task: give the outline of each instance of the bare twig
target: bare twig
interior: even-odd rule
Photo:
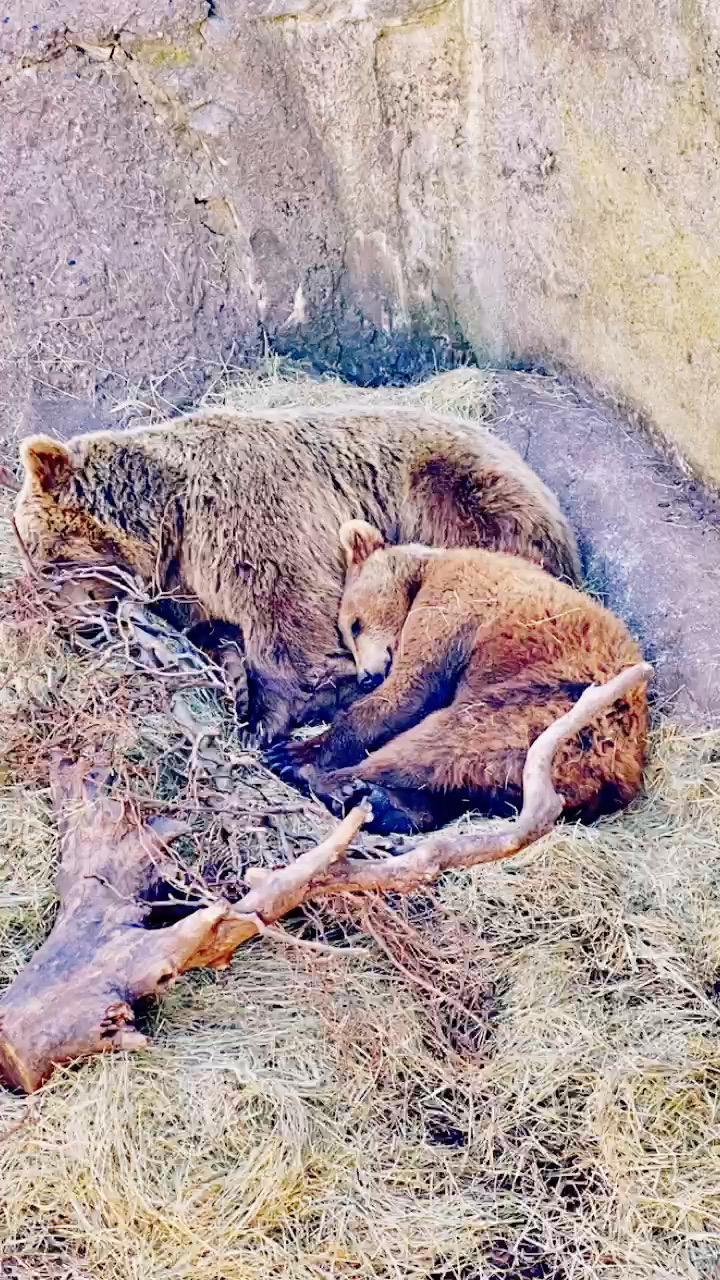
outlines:
[[[20,482],[10,469],[5,464],[0,464],[0,485],[14,493],[18,493],[22,487]]]
[[[342,948],[318,941],[310,940],[299,937],[280,927],[266,924],[256,915],[254,919],[261,937],[271,939],[286,945],[322,954],[327,954],[341,957],[350,956],[361,956],[366,957],[370,954],[366,948],[351,945]]]
[[[11,527],[18,546],[19,551],[27,572],[33,581],[37,581],[41,580],[42,575],[35,564],[19,531],[14,515],[10,514],[10,521]]]

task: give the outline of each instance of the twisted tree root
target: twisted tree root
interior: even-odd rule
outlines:
[[[248,872],[249,893],[236,906],[221,898],[198,907],[178,922],[161,928],[147,927],[151,907],[178,875],[167,844],[186,828],[160,820],[141,826],[123,804],[102,793],[103,778],[86,762],[55,761],[52,773],[52,800],[59,814],[61,859],[58,886],[61,906],[51,934],[0,1001],[0,1073],[9,1085],[29,1093],[38,1088],[58,1065],[111,1050],[142,1048],[147,1039],[136,1030],[133,1005],[144,996],[161,994],[181,973],[196,967],[226,967],[238,947],[302,903],[344,891],[410,893],[432,882],[443,872],[509,857],[550,832],[565,803],[551,783],[551,766],[559,744],[586,727],[601,710],[653,675],[651,666],[640,662],[602,685],[587,689],[572,709],[551,726],[530,746],[523,773],[523,806],[517,819],[492,821],[463,835],[440,833],[421,840],[401,856],[370,860],[348,856],[348,846],[371,813],[366,804],[353,809],[325,840],[280,870]]]

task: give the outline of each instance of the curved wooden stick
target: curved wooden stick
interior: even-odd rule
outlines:
[[[177,876],[166,843],[185,829],[179,824],[138,824],[122,804],[101,792],[102,778],[84,763],[55,762],[52,778],[53,801],[60,812],[61,869],[58,878],[61,906],[50,936],[0,1001],[0,1073],[10,1085],[29,1093],[40,1086],[57,1065],[110,1050],[143,1048],[147,1041],[135,1028],[133,1006],[142,996],[162,994],[181,972],[201,966],[225,967],[239,946],[304,902],[341,892],[393,891],[407,894],[435,880],[443,872],[509,857],[549,832],[564,806],[551,781],[552,760],[560,743],[585,727],[601,710],[653,675],[651,666],[640,662],[604,684],[587,689],[572,709],[544,732],[529,749],[523,776],[523,806],[517,819],[490,822],[463,835],[438,834],[425,838],[401,856],[370,860],[347,856],[348,846],[371,813],[367,804],[353,809],[325,840],[280,870],[248,872],[249,891],[237,906],[219,898],[166,928],[148,928],[151,906]]]
[[[307,901],[341,892],[387,892],[410,893],[434,881],[445,870],[465,868],[510,857],[551,831],[565,804],[552,785],[551,772],[554,756],[561,743],[587,726],[599,712],[626,694],[631,688],[652,678],[653,668],[644,662],[626,669],[604,685],[587,688],[576,704],[538,737],[528,751],[523,773],[523,805],[517,819],[494,820],[463,835],[449,835],[443,831],[425,838],[401,855],[375,860],[340,857],[323,873],[298,874],[302,860],[261,878],[229,916],[218,921],[213,937],[202,950],[202,963],[218,966],[228,962],[235,948],[247,939],[250,913],[269,923]],[[353,809],[344,822],[358,812]],[[340,837],[343,825],[333,835]]]

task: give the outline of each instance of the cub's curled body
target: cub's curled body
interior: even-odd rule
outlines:
[[[347,557],[347,581],[340,612],[340,629],[356,663],[360,685],[374,690],[336,718],[328,731],[306,742],[278,744],[270,762],[299,785],[310,788],[337,809],[369,793],[380,831],[425,829],[458,814],[465,806],[496,813],[521,805],[523,767],[529,747],[542,731],[567,711],[589,684],[602,684],[642,657],[621,621],[590,598],[520,558],[481,550],[440,550],[417,546],[384,547],[381,534],[362,521],[351,521],[340,530]],[[648,716],[644,683],[598,715],[586,730],[559,746],[552,771],[554,785],[566,802],[566,810],[587,820],[628,804],[641,785]]]
[[[89,434],[63,444],[38,437],[23,442],[25,480],[16,508],[17,525],[31,552],[42,560],[108,561],[127,565],[163,591],[175,589],[198,600],[200,618],[233,625],[242,633],[253,719],[270,739],[313,715],[334,713],[338,689],[351,694],[356,688],[351,660],[339,648],[336,624],[345,571],[337,533],[341,523],[360,513],[379,527],[389,542],[419,540],[443,546],[488,545],[539,561],[555,574],[577,578],[578,562],[574,539],[553,496],[514,451],[484,431],[435,414],[392,408],[372,411],[348,408],[284,409],[246,414],[222,412],[176,420],[157,427]]]

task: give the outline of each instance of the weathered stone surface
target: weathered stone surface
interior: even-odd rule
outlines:
[[[468,236],[467,268],[476,278],[457,301],[462,325],[476,345],[495,341],[497,352],[553,359],[636,405],[701,474],[720,482],[720,431],[716,425],[720,393],[720,195],[720,11],[714,4],[660,6],[650,0],[627,6],[620,0],[510,0],[492,5],[479,1],[471,6],[476,23],[471,43],[477,91],[468,95],[467,138],[473,155],[467,165],[475,180],[474,207],[485,228],[487,249]]]
[[[13,65],[61,54],[66,45],[67,35],[86,33],[92,45],[112,44],[118,32],[132,28],[136,33],[159,37],[184,27],[199,26],[207,18],[210,7],[206,0],[174,0],[170,3],[157,3],[153,0],[39,0],[4,0],[0,17],[0,64]]]
[[[11,77],[1,85],[3,144],[0,148],[1,215],[0,220],[0,402],[10,429],[23,425],[32,398],[54,390],[92,402],[103,385],[119,394],[150,376],[161,394],[163,376],[170,374],[174,392],[196,390],[198,362],[218,360],[254,331],[255,317],[248,284],[222,240],[209,230],[180,169],[174,137],[165,137],[150,114],[139,110],[132,81],[112,65],[100,67],[73,49]]]
[[[267,344],[312,356],[362,381],[396,379],[451,360],[464,339],[484,358],[558,364],[587,378],[638,408],[699,474],[720,484],[720,15],[712,1],[662,7],[650,0],[437,0],[104,0],[7,0],[0,14],[0,409],[12,430],[47,387],[96,402],[126,386],[161,379],[168,398],[190,395],[211,364]]]

